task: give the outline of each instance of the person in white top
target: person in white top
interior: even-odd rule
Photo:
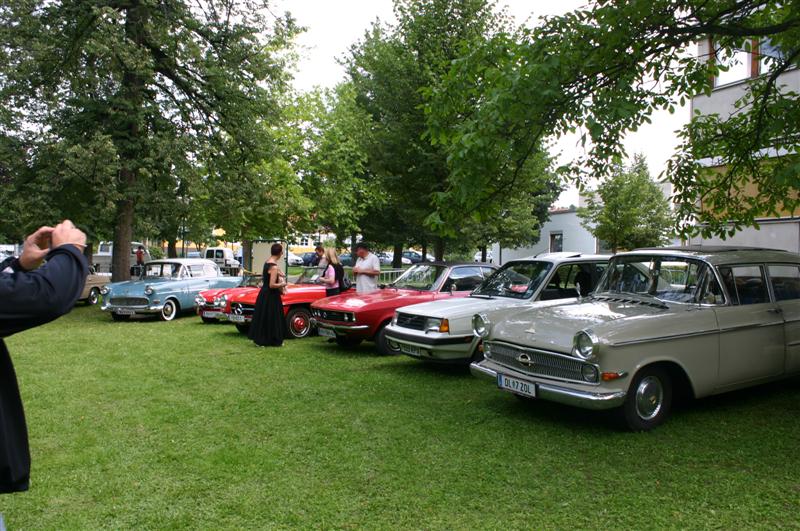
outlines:
[[[380,274],[380,261],[378,257],[370,252],[367,243],[361,242],[356,245],[356,254],[358,258],[352,271],[356,278],[356,290],[358,294],[367,294],[378,290],[378,278]]]

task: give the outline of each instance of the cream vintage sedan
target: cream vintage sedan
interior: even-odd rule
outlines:
[[[485,360],[471,365],[472,374],[492,378],[500,389],[528,398],[538,398],[591,409],[616,409],[629,429],[648,430],[660,425],[669,415],[673,397],[680,395],[698,398],[800,374],[800,255],[776,250],[727,247],[694,246],[690,247],[636,250],[614,256],[594,294],[581,300],[559,306],[523,311],[516,309],[490,320],[479,313],[473,317],[473,332],[483,339]]]

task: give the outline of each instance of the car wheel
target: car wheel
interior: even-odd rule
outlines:
[[[97,305],[100,300],[100,292],[98,288],[91,288],[88,296],[86,300],[87,305]]]
[[[647,431],[653,429],[663,423],[670,413],[672,401],[672,384],[669,374],[659,367],[646,367],[637,373],[629,389],[625,402],[620,411],[625,426],[632,431]]]
[[[243,334],[247,335],[249,331],[250,327],[249,323],[245,324],[240,323],[236,324],[236,329],[242,334]]]
[[[360,338],[354,338],[345,336],[341,336],[337,335],[336,340],[337,345],[341,347],[350,348],[355,347],[361,344],[363,340]]]
[[[219,321],[218,320],[214,318],[202,317],[201,315],[201,319],[203,323],[210,324],[216,323]]]
[[[169,299],[165,301],[161,311],[159,315],[162,321],[170,321],[174,320],[178,313],[179,309],[176,301]]]
[[[399,346],[395,347],[391,346],[388,339],[386,335],[386,324],[380,330],[377,335],[376,340],[377,349],[380,354],[385,356],[394,355],[400,354],[400,350]]]
[[[111,312],[112,320],[114,321],[121,322],[130,320],[131,315],[122,315],[115,313]]]
[[[292,309],[289,311],[286,317],[286,321],[289,337],[297,339],[303,338],[308,336],[311,330],[311,316],[310,311],[306,308],[301,307]]]

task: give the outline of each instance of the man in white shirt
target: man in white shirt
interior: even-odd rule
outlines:
[[[358,294],[367,294],[378,290],[378,278],[380,274],[380,261],[378,257],[370,252],[367,243],[361,242],[356,245],[356,254],[358,258],[352,271],[356,278],[356,290]]]

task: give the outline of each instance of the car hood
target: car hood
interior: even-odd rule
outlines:
[[[207,300],[212,300],[216,297],[220,296],[224,293],[232,291],[232,288],[214,288],[216,289],[203,290],[198,294]]]
[[[432,299],[436,292],[426,291],[397,289],[391,288],[385,288],[368,294],[349,293],[326,298],[314,303],[313,307],[337,311],[356,311],[369,309],[373,307],[381,307],[388,306],[399,307],[417,303]]]
[[[594,300],[569,303],[542,308],[524,310],[520,312],[506,315],[506,318],[492,325],[490,340],[500,340],[540,349],[571,353],[575,333],[585,329],[592,329],[601,335],[601,341],[611,339],[604,332],[610,328],[604,324],[623,320],[641,320],[659,318],[670,311],[661,307],[632,301]]]
[[[440,300],[407,306],[402,309],[402,313],[432,317],[454,319],[466,317],[471,318],[475,313],[490,312],[513,306],[518,307],[530,303],[530,299],[514,299],[506,297],[494,297],[490,299],[482,297],[465,297]]]
[[[112,283],[107,286],[114,294],[119,295],[134,293],[143,293],[145,286],[155,286],[176,280],[174,279],[148,279],[146,280],[134,280]]]

